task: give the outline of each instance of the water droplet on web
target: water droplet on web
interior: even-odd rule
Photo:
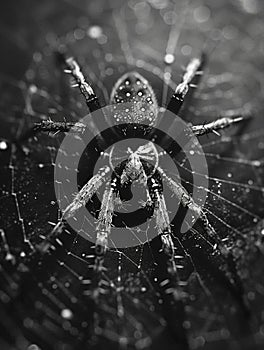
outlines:
[[[252,160],[252,165],[258,167],[261,165],[261,162],[257,160],[253,161]]]
[[[163,17],[165,23],[169,25],[174,25],[177,21],[177,14],[173,11],[169,11],[165,12],[165,13]]]
[[[169,72],[165,72],[164,75],[164,79],[167,83],[171,78],[171,73]]]
[[[31,94],[35,94],[37,91],[37,87],[36,86],[32,84],[31,86],[30,84],[29,91]]]
[[[38,52],[35,52],[33,55],[33,60],[36,62],[40,62],[42,58],[42,54]]]
[[[186,56],[190,55],[192,51],[192,47],[189,45],[183,45],[181,49],[181,53]]]
[[[88,36],[93,39],[97,39],[101,36],[103,32],[102,33],[102,28],[100,26],[94,25],[95,26],[91,26],[87,31]]]
[[[113,55],[111,53],[107,53],[106,55],[105,53],[105,59],[107,62],[111,62],[113,59]]]
[[[241,5],[244,11],[245,11],[251,14],[255,14],[258,13],[259,8],[258,3],[258,1],[256,0],[240,0]]]
[[[107,36],[103,34],[98,38],[98,43],[102,45],[106,43],[107,43]]]
[[[72,311],[69,309],[63,309],[61,312],[61,316],[64,318],[69,320],[70,319],[73,317]]]
[[[222,32],[225,39],[230,40],[234,39],[237,35],[237,30],[234,26],[230,25],[228,25],[224,27]]]
[[[194,10],[194,14],[193,15],[196,22],[202,23],[208,21],[210,17],[211,13],[209,8],[205,6],[200,6]]]
[[[41,350],[36,344],[32,344],[28,346],[27,349],[28,350]]]
[[[167,64],[169,64],[169,65],[173,63],[175,59],[175,56],[172,54],[166,54],[164,58],[164,62]]]
[[[125,337],[120,337],[119,339],[119,343],[121,347],[126,347],[127,343],[128,343],[128,339]]]
[[[2,150],[2,151],[7,149],[8,147],[8,145],[6,141],[2,140],[1,142],[0,140],[0,150]]]
[[[76,40],[80,40],[84,38],[85,34],[85,31],[83,29],[77,28],[74,32],[74,36]]]

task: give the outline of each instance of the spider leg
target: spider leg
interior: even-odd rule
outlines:
[[[103,269],[103,265],[104,257],[108,247],[108,237],[111,231],[112,224],[112,220],[114,209],[117,181],[117,178],[114,178],[107,186],[104,192],[101,207],[99,214],[96,230],[95,256],[95,263],[94,267],[95,271],[99,271]]]
[[[202,75],[202,67],[204,66],[205,60],[205,56],[203,53],[200,58],[193,58],[189,63],[187,66],[182,79],[181,83],[177,85],[176,89],[169,102],[167,108],[168,110],[177,115],[179,112],[182,106],[186,96],[189,90],[189,87],[196,87],[196,84],[192,84],[194,83],[198,83],[198,81],[194,81],[195,79],[201,75]]]
[[[117,192],[117,178],[113,178],[112,181],[107,184],[104,192],[96,228],[96,240],[94,250],[94,260],[93,269],[95,273],[92,277],[91,280],[90,290],[85,295],[93,295],[93,300],[97,300],[100,294],[104,293],[104,281],[103,276],[106,269],[103,264],[104,264],[104,258],[108,248],[108,238],[111,232],[115,201],[115,196]]]
[[[170,178],[166,174],[159,166],[158,170],[162,177],[164,181],[176,196],[182,205],[182,206],[191,210],[196,217],[197,221],[203,230],[201,236],[203,237],[212,244],[215,250],[219,252],[226,262],[230,273],[229,279],[231,284],[229,282],[230,290],[243,307],[246,313],[248,313],[248,310],[246,301],[244,298],[244,291],[242,283],[238,273],[236,265],[233,254],[227,247],[222,240],[217,234],[214,228],[210,223],[204,210],[200,206],[196,204],[183,186]]]
[[[65,228],[65,220],[74,217],[75,213],[89,201],[95,193],[108,178],[108,174],[110,171],[110,167],[106,166],[100,169],[99,169],[98,173],[91,178],[74,197],[73,201],[69,204],[63,212],[61,218],[50,233],[46,236],[40,237],[44,239],[41,243],[33,245],[35,249],[32,249],[26,254],[21,255],[17,257],[10,253],[6,239],[2,231],[0,231],[1,234],[0,239],[0,247],[4,254],[4,259],[11,262],[13,266],[16,264],[22,268],[28,263],[36,258],[37,259],[52,250],[56,249],[55,244],[57,243],[60,247],[62,243],[59,239]]]
[[[90,83],[86,80],[80,67],[76,60],[72,57],[65,59],[65,62],[66,68],[63,72],[70,74],[73,78],[75,82],[76,83],[71,86],[74,87],[78,87],[80,91],[84,97],[88,108],[90,112],[93,112],[101,108],[98,98],[95,93]]]
[[[157,180],[152,177],[149,181],[150,195],[155,206],[154,213],[156,220],[156,227],[162,243],[162,249],[169,259],[168,264],[168,270],[170,274],[174,276],[177,281],[179,281],[177,266],[175,262],[174,253],[174,245],[172,240],[170,222],[166,205],[164,197],[162,193],[162,189]],[[174,291],[172,290],[169,292],[174,293]]]
[[[82,188],[74,197],[73,201],[69,204],[63,212],[60,220],[49,234],[45,236],[44,241],[37,245],[37,250],[43,253],[47,252],[52,247],[54,242],[57,241],[58,243],[58,238],[62,232],[65,226],[65,220],[71,219],[80,208],[85,206],[86,204],[92,197],[105,181],[107,181],[109,175],[108,174],[110,171],[110,167],[106,166],[99,170],[97,174],[92,177]]]
[[[15,262],[15,258],[14,256],[11,252],[8,244],[7,241],[4,230],[2,229],[0,229],[0,256],[1,260],[2,258],[7,261],[10,261],[13,265]]]
[[[185,315],[185,294],[181,286],[186,283],[180,279],[179,270],[183,266],[178,263],[177,265],[177,259],[182,257],[175,254],[176,248],[173,243],[169,217],[164,197],[162,193],[162,189],[161,182],[153,176],[148,181],[150,196],[154,204],[154,213],[156,221],[156,225],[160,239],[159,249],[155,249],[157,262],[157,273],[159,285],[159,292],[162,297],[165,318],[167,322],[167,325],[175,339],[184,349],[188,349],[188,343],[184,327]]]
[[[211,132],[216,134],[219,135],[218,131],[226,128],[238,123],[243,122],[248,120],[251,116],[250,112],[247,110],[242,110],[238,111],[228,111],[224,113],[217,119],[211,122],[205,124],[199,125],[195,125],[191,126],[191,128],[194,134],[198,136],[201,136],[205,134],[211,133]]]
[[[78,122],[70,122],[66,121],[66,119],[63,121],[53,121],[49,118],[50,119],[39,121],[41,122],[35,122],[33,127],[32,127],[22,134],[21,135],[15,142],[18,146],[23,142],[33,137],[40,132],[43,132],[52,133],[55,135],[60,132],[68,132],[71,130],[72,133],[74,133],[82,135],[87,130],[87,126],[85,124]]]
[[[72,87],[78,87],[81,93],[84,97],[88,108],[90,113],[101,109],[101,106],[97,97],[90,83],[87,82],[79,65],[75,59],[71,57],[66,59],[63,54],[59,54],[66,67],[64,72],[71,75],[74,80]],[[67,132],[70,130],[77,133],[82,134],[87,130],[87,126],[81,123],[68,122],[65,120],[62,122],[53,121],[50,119],[37,122],[32,128],[31,128],[20,136],[16,143],[19,144],[24,141],[32,137],[38,133],[42,131],[55,133],[62,132]]]

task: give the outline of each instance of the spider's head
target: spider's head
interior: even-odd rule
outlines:
[[[144,124],[152,126],[155,124],[158,113],[158,104],[153,90],[150,84],[143,76],[138,73],[133,71],[125,74],[117,81],[112,90],[110,100],[110,105],[116,105],[114,116],[117,122],[126,123],[133,123]]]

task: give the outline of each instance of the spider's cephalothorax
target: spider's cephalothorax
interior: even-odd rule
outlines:
[[[97,277],[105,270],[104,263],[104,257],[108,249],[108,241],[111,231],[115,205],[119,200],[128,199],[117,185],[121,184],[125,188],[129,187],[133,182],[140,181],[146,186],[148,204],[152,206],[161,247],[156,263],[165,264],[166,272],[159,281],[160,294],[169,304],[168,312],[172,304],[182,308],[183,301],[181,290],[181,283],[178,268],[176,249],[174,243],[176,239],[187,259],[192,260],[176,233],[173,235],[162,187],[167,186],[174,196],[176,201],[189,210],[196,216],[200,229],[199,235],[216,250],[225,262],[227,273],[219,266],[217,271],[223,284],[228,287],[230,291],[239,303],[244,307],[243,291],[236,270],[236,265],[231,251],[226,248],[225,244],[217,234],[214,228],[208,220],[206,211],[195,202],[181,183],[170,178],[159,164],[159,156],[155,145],[150,141],[134,149],[128,148],[124,150],[125,156],[122,161],[114,165],[113,147],[105,165],[89,180],[73,198],[71,202],[62,213],[61,218],[52,230],[35,249],[32,254],[36,251],[44,253],[54,247],[55,242],[60,242],[59,238],[65,227],[66,220],[74,218],[78,210],[87,204],[100,187],[105,186],[95,234],[95,248],[93,258],[93,267]],[[151,126],[155,125],[158,113],[158,104],[153,90],[149,83],[138,72],[130,72],[123,75],[114,86],[111,94],[110,103],[113,107],[113,113],[116,123],[126,124],[133,123]],[[168,109],[175,114],[179,113],[189,88],[193,86],[197,76],[201,76],[202,59],[194,58],[187,66],[181,82],[176,89],[168,105]],[[83,95],[90,112],[100,109],[100,103],[92,87],[86,80],[78,64],[73,58],[65,59],[66,73],[70,74],[75,80],[74,86],[78,87]],[[211,132],[216,132],[248,117],[248,111],[243,111],[239,115],[230,111],[213,122],[191,127],[194,134],[199,136]],[[36,124],[34,132],[41,130],[57,132],[73,130],[78,133],[83,133],[87,126],[80,123],[55,122],[47,120]],[[178,326],[171,325],[175,332],[179,332]],[[98,292],[93,295],[100,296],[100,289],[97,285]],[[215,265],[211,271],[216,271]],[[162,253],[165,258],[160,258]]]
[[[155,124],[158,112],[158,104],[153,90],[150,84],[143,76],[136,72],[129,72],[120,77],[112,89],[110,100],[110,104],[118,104],[118,107],[114,111],[114,117],[117,122],[145,124],[151,126]]]

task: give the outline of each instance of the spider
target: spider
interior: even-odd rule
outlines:
[[[173,235],[163,191],[163,185],[167,186],[180,203],[182,207],[191,211],[196,216],[201,229],[201,235],[212,244],[217,252],[225,262],[228,270],[226,276],[223,275],[226,283],[241,305],[246,308],[241,282],[237,272],[235,260],[232,253],[221,239],[208,219],[205,210],[194,201],[191,196],[181,183],[171,178],[159,164],[159,154],[155,145],[150,141],[134,150],[127,149],[127,158],[116,167],[112,164],[110,155],[108,164],[103,167],[83,186],[63,212],[61,218],[52,230],[30,253],[26,259],[30,259],[37,252],[43,254],[50,252],[54,247],[64,229],[67,220],[74,217],[80,208],[86,206],[96,192],[104,185],[105,187],[96,227],[96,236],[93,267],[94,273],[98,275],[104,271],[104,259],[108,249],[108,240],[111,232],[114,209],[117,201],[126,201],[131,197],[129,189],[134,182],[139,182],[145,185],[148,200],[146,206],[155,218],[158,235],[161,245],[161,250],[165,257],[167,275],[160,283],[164,295],[178,305],[182,305],[183,295],[180,281],[174,242],[175,238],[182,247],[181,240]],[[139,125],[144,124],[152,127],[156,124],[159,107],[153,90],[149,82],[139,72],[134,71],[126,73],[119,78],[112,90],[109,103],[114,106],[121,106],[121,112],[114,117],[129,125]],[[166,108],[171,112],[178,116],[190,89],[196,87],[202,74],[205,61],[205,53],[199,58],[193,58],[186,67],[182,80],[177,86]],[[101,106],[92,86],[86,79],[77,61],[73,57],[67,58],[61,54],[65,68],[65,73],[69,74],[74,80],[72,87],[77,87],[85,99],[89,112],[99,111]],[[232,112],[224,114],[214,121],[200,125],[191,125],[192,132],[199,137],[209,133],[217,133],[223,129],[246,120],[249,116],[247,110],[239,114]],[[53,132],[66,132],[73,130],[81,135],[87,127],[81,123],[57,122],[48,119],[35,124],[34,128],[21,137],[20,142],[40,131]],[[122,109],[124,103],[133,103],[133,108],[128,112]],[[93,292],[94,299],[100,295],[100,282]],[[150,156],[155,158],[155,166],[147,162]],[[20,257],[20,263],[24,264],[25,258]],[[7,254],[6,258],[12,260],[11,256]]]

